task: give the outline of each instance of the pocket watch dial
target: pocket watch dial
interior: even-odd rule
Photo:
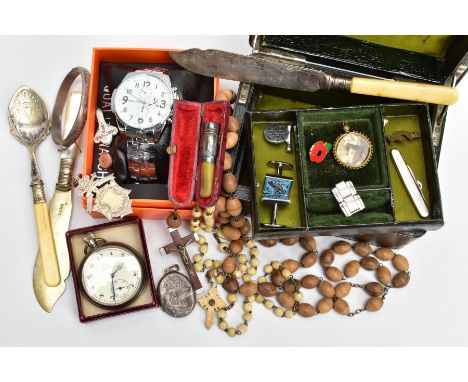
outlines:
[[[134,128],[143,129],[151,128],[159,125],[163,125],[171,113],[173,101],[172,89],[169,84],[162,79],[153,75],[144,73],[140,73],[129,77],[122,82],[117,90],[116,97],[114,103],[115,112],[123,123]]]
[[[87,257],[82,267],[81,276],[82,287],[90,299],[97,304],[109,307],[117,307],[128,303],[138,295],[143,287],[144,273],[141,262],[138,257],[127,248],[115,245],[111,245],[98,248]]]

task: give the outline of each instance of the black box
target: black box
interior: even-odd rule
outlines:
[[[265,86],[241,83],[233,115],[241,121],[241,143],[232,153],[235,159],[234,171],[240,178],[240,184],[250,188],[250,203],[254,237],[258,239],[273,237],[299,236],[306,233],[337,236],[370,241],[380,245],[399,247],[425,234],[426,230],[434,230],[444,226],[437,173],[437,162],[439,157],[447,108],[441,105],[433,105],[406,103],[398,100],[323,91],[312,93],[273,88]],[[401,202],[403,190],[388,156],[390,147],[384,139],[376,148],[381,177],[383,181],[375,187],[360,182],[358,172],[349,175],[356,184],[358,192],[372,207],[367,212],[376,213],[363,219],[363,210],[347,221],[340,219],[340,212],[330,190],[332,186],[330,182],[342,180],[343,173],[337,172],[336,178],[324,183],[326,187],[308,187],[309,172],[304,156],[308,151],[310,143],[301,130],[305,122],[313,124],[315,116],[328,114],[332,125],[336,125],[366,110],[380,125],[380,142],[385,132],[388,119],[392,130],[395,121],[414,123],[418,121],[421,137],[418,144],[419,156],[412,159],[416,175],[424,178],[425,196],[429,197],[430,217],[423,219],[404,212],[406,204]],[[453,85],[457,84],[465,73],[468,60],[468,37],[462,36],[251,36],[251,44],[254,50],[253,54],[319,69],[335,74]],[[294,128],[294,160],[297,173],[296,191],[298,195],[295,207],[279,206],[279,216],[285,213],[293,215],[296,220],[285,228],[267,228],[261,226],[265,219],[265,207],[260,203],[262,183],[259,171],[265,172],[259,160],[255,142],[255,128],[269,122],[290,123]],[[279,147],[269,146],[269,155],[277,157]],[[316,208],[328,210],[329,214],[315,214]],[[383,196],[378,204],[370,194]],[[400,144],[403,155],[405,146]]]

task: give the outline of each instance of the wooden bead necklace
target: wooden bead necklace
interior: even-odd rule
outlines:
[[[302,238],[289,238],[285,244],[290,245],[299,242],[306,251],[299,260],[289,259],[282,262],[272,261],[264,267],[264,275],[253,281],[252,277],[256,274],[259,263],[258,259],[259,251],[252,239],[244,236],[229,243],[222,241],[223,235],[215,231],[213,234],[218,243],[219,250],[227,254],[223,262],[216,260],[207,260],[201,265],[201,257],[194,256],[194,261],[198,264],[197,271],[207,271],[206,277],[214,287],[221,285],[228,293],[227,298],[228,304],[217,310],[218,327],[232,337],[246,332],[249,323],[252,319],[253,303],[257,302],[273,312],[276,317],[291,318],[297,314],[303,317],[311,317],[334,310],[338,313],[350,317],[365,311],[375,312],[381,309],[390,288],[403,288],[410,282],[409,261],[403,255],[395,254],[391,248],[378,248],[374,253],[369,243],[359,242],[353,246],[342,239],[318,256],[314,237],[309,236]],[[363,289],[370,296],[364,307],[351,311],[345,299],[353,288]],[[238,300],[237,292],[243,297],[243,307],[242,322],[235,327],[228,324],[227,315]],[[311,268],[318,260],[323,269],[325,276],[307,275],[298,280],[294,278],[294,273],[300,268]],[[375,271],[376,280],[365,284],[358,284],[347,281],[358,274],[361,268],[370,271]],[[347,263],[342,271],[332,265],[336,255],[344,255],[352,252],[360,256],[360,260],[352,260]],[[304,298],[301,288],[308,289],[317,288],[322,297],[315,307],[307,302],[303,302]],[[378,261],[392,261],[394,268],[398,271],[393,277],[388,267]],[[250,267],[247,267],[247,256],[241,252],[245,245],[250,250]],[[243,284],[239,285],[239,278],[243,279]],[[269,297],[276,297],[276,303]]]
[[[305,268],[311,267],[317,260],[317,252],[310,251],[303,255],[300,262],[290,259],[280,262],[274,261],[264,267],[265,276],[257,278],[258,291],[255,295],[255,300],[274,312],[276,316],[289,318],[293,317],[296,313],[304,317],[310,317],[320,314],[328,313],[333,308],[337,313],[351,317],[366,310],[372,312],[380,310],[382,306],[390,288],[402,288],[408,284],[410,276],[408,260],[404,256],[396,254],[389,248],[380,248],[375,251],[375,257],[371,256],[372,250],[369,244],[362,242],[357,243],[354,247],[346,241],[337,241],[332,248],[324,251],[320,257],[320,263],[324,270],[324,274],[327,279],[338,284],[334,286],[323,278],[315,275],[306,275],[300,281],[295,279],[293,274],[301,266]],[[364,307],[351,312],[348,304],[344,299],[350,292],[352,287],[364,289],[370,296]],[[364,285],[344,281],[354,276],[359,272],[360,267],[372,271],[376,271],[377,282],[370,282]],[[344,274],[337,268],[332,266],[335,254],[344,255],[352,250],[362,257],[360,261],[352,260],[346,264]],[[303,303],[304,296],[300,291],[301,287],[308,289],[318,288],[319,292],[323,297],[314,308],[311,304]],[[392,279],[390,270],[377,260],[391,261],[398,272]],[[267,298],[276,296],[279,306]]]

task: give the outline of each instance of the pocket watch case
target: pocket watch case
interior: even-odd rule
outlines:
[[[240,143],[231,154],[234,160],[234,172],[239,175],[239,185],[248,187],[254,197],[249,201],[255,238],[278,238],[309,233],[372,241],[380,245],[400,247],[430,231],[444,226],[437,172],[437,164],[440,152],[447,108],[440,105],[418,104],[391,99],[325,91],[310,93],[241,82],[233,115],[241,121]],[[253,54],[271,59],[324,70],[333,74],[444,84],[455,86],[465,74],[468,61],[468,38],[464,36],[276,36],[251,36],[250,42],[253,48]],[[361,170],[348,170],[344,179],[336,179],[332,174],[338,175],[343,170],[334,166],[325,168],[327,161],[333,161],[332,152],[326,155],[321,173],[315,173],[307,156],[312,143],[307,131],[321,132],[322,138],[334,143],[319,127],[322,122],[335,123],[335,129],[339,128],[338,124],[349,119],[351,129],[368,110],[375,110],[367,118],[370,125],[379,127],[380,141],[374,144],[373,159]],[[279,121],[294,124],[294,150],[298,154],[289,159],[278,157],[288,155],[282,146],[267,145],[272,157],[296,163],[291,175],[298,180],[291,193],[292,202],[299,210],[292,213],[281,212],[286,206],[279,206],[278,221],[286,219],[286,228],[271,230],[260,226],[260,222],[268,220],[269,208],[260,205],[258,183],[262,184],[267,157],[259,148],[267,143],[260,140],[259,126]],[[396,145],[423,185],[422,191],[430,207],[430,217],[421,218],[412,204],[389,156],[389,150]],[[367,208],[349,218],[345,218],[329,189],[326,193],[321,187],[331,188],[341,180],[353,180]],[[401,130],[418,131],[421,138],[413,141],[387,143],[382,137]],[[373,171],[376,158],[379,162],[379,173]],[[335,112],[344,113],[345,117],[335,118]],[[366,130],[362,125],[354,130]],[[331,178],[337,181],[330,186]],[[372,183],[379,179],[386,182]],[[363,185],[365,179],[371,184]],[[319,141],[318,135],[312,141]]]
[[[156,293],[142,222],[138,217],[130,217],[122,220],[68,231],[66,234],[67,242],[70,258],[71,271],[74,285],[79,317],[79,320],[83,323],[89,322],[94,320],[155,307],[159,306]],[[86,244],[83,240],[83,236],[89,232],[93,232],[97,238],[104,239],[109,243],[121,243],[135,250],[141,261],[145,269],[145,277],[144,286],[138,296],[129,304],[119,308],[108,308],[97,305],[91,301],[82,289],[79,278],[80,268],[86,256],[84,251]]]
[[[230,104],[226,101],[218,101],[202,103],[183,101],[175,101],[170,150],[169,187],[169,198],[176,208],[188,207],[193,204],[193,199],[203,208],[215,205],[220,195],[223,172],[228,123],[230,114]],[[201,183],[201,167],[203,160],[203,128],[209,121],[218,124],[216,156],[214,162],[214,173],[211,196],[205,198],[200,195]]]
[[[87,124],[82,175],[89,175],[95,172],[99,178],[113,172],[119,185],[131,191],[133,215],[148,218],[165,219],[174,206],[168,198],[168,176],[170,158],[166,151],[171,139],[171,126],[167,125],[164,129],[159,141],[156,145],[156,162],[158,166],[158,178],[155,182],[147,183],[136,183],[130,180],[127,167],[126,152],[126,145],[118,133],[109,146],[101,143],[96,144],[93,139],[97,128],[96,113],[96,108],[101,109],[107,123],[116,127],[116,119],[114,114],[111,110],[111,99],[113,91],[121,82],[125,75],[138,69],[161,68],[167,70],[173,86],[177,88],[179,96],[183,99],[195,102],[207,102],[212,100],[218,89],[218,80],[194,74],[178,66],[169,56],[170,50],[123,48],[94,48],[91,72]],[[103,153],[109,153],[112,158],[112,168],[104,169],[99,162],[99,156]],[[188,218],[190,214],[190,209],[180,209],[180,215]]]

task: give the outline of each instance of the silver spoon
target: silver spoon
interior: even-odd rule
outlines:
[[[35,91],[23,85],[15,94],[12,98],[9,105],[9,114],[10,132],[20,143],[28,147],[31,157],[31,184],[33,195],[36,225],[43,268],[44,280],[47,285],[53,287],[59,285],[61,281],[60,272],[55,247],[43,185],[35,153],[36,146],[45,139],[49,132],[50,126],[50,122],[46,106],[44,102]]]

